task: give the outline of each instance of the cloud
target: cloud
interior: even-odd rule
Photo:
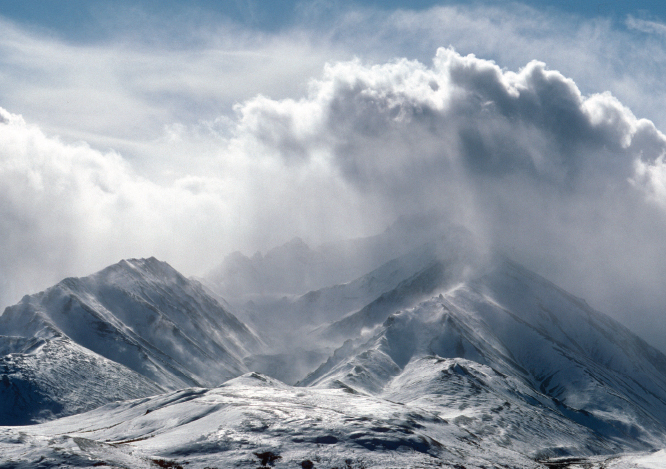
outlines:
[[[230,251],[266,249],[298,235],[312,243],[379,232],[403,213],[438,211],[475,231],[481,238],[642,332],[665,350],[663,317],[666,295],[662,284],[666,199],[666,175],[663,137],[666,58],[661,42],[631,26],[624,31],[605,19],[587,20],[512,4],[506,7],[460,6],[436,7],[423,12],[341,8],[318,10],[315,4],[295,26],[272,33],[250,31],[228,22],[145,21],[145,31],[122,30],[102,42],[73,44],[0,21],[0,104],[9,111],[0,111],[0,273],[0,297],[5,304],[69,275],[85,275],[121,258],[156,255],[188,274],[202,274]]]
[[[0,17],[0,97],[3,107],[20,113],[51,135],[58,135],[68,142],[85,141],[98,148],[116,150],[134,158],[141,170],[156,172],[148,161],[160,158],[153,151],[153,143],[163,135],[163,129],[174,124],[194,125],[202,121],[213,121],[222,115],[230,115],[234,104],[261,93],[277,98],[301,93],[309,77],[319,73],[325,61],[336,57],[336,52],[324,47],[314,48],[306,37],[295,33],[276,36],[245,30],[231,23],[185,25],[154,18],[147,18],[140,33],[133,29],[122,29],[110,40],[100,43],[69,43],[50,36],[25,30]],[[163,42],[154,42],[154,37],[162,38]],[[130,10],[127,14],[140,14]]]
[[[275,100],[259,97],[238,106],[240,140],[260,146],[260,154],[278,154],[286,164],[298,165],[316,158],[332,162],[342,175],[361,190],[385,192],[387,197],[407,191],[414,181],[439,181],[452,183],[461,178],[501,178],[515,174],[545,186],[565,187],[588,183],[585,178],[607,178],[626,182],[632,175],[636,160],[653,164],[664,151],[664,137],[650,121],[637,119],[629,109],[608,93],[584,97],[574,82],[556,71],[548,70],[544,63],[533,61],[516,73],[504,71],[494,63],[471,55],[463,57],[451,49],[439,49],[431,69],[419,62],[403,59],[380,65],[366,66],[358,60],[326,66],[323,78],[312,82],[309,97],[298,100]]]
[[[515,70],[536,58],[575,80],[579,88],[586,94],[607,90],[636,112],[656,122],[660,128],[666,127],[666,117],[663,111],[663,98],[666,94],[666,86],[660,78],[666,71],[666,59],[662,41],[641,33],[636,29],[624,28],[605,17],[585,19],[556,9],[543,10],[517,3],[495,6],[480,4],[469,5],[459,4],[433,7],[425,11],[400,10],[396,11],[355,10],[346,14],[321,19],[331,40],[343,43],[361,57],[375,62],[384,61],[396,56],[415,58],[427,64],[437,48],[450,45],[463,55],[473,53],[480,57],[494,60],[503,67]]]
[[[513,4],[503,7],[453,5],[421,11],[389,11],[339,6],[331,9],[327,2],[312,2],[294,26],[270,33],[248,29],[201,11],[167,18],[139,11],[138,7],[98,13],[109,23],[105,41],[70,43],[49,35],[20,28],[0,18],[0,98],[2,107],[22,114],[49,134],[56,134],[69,141],[85,140],[94,147],[119,151],[145,165],[145,159],[155,160],[152,143],[166,127],[178,122],[188,125],[230,114],[231,106],[260,94],[276,99],[302,96],[308,79],[318,76],[325,63],[348,60],[356,56],[377,64],[400,56],[428,63],[438,47],[451,45],[464,55],[471,52],[514,70],[536,58],[574,79],[585,94],[607,89],[635,111],[666,128],[662,102],[653,96],[666,96],[664,47],[641,34],[618,30],[610,21],[599,19],[587,20]]]
[[[251,153],[276,156],[286,165],[299,170],[318,161],[332,168],[331,177],[339,177],[358,193],[357,202],[373,197],[373,209],[364,215],[369,218],[388,218],[417,211],[438,210],[483,235],[488,243],[592,301],[594,305],[630,319],[631,313],[653,311],[666,301],[659,279],[666,274],[661,258],[666,227],[666,182],[664,164],[666,137],[649,120],[639,119],[611,93],[583,95],[573,80],[535,60],[515,72],[503,70],[493,62],[470,55],[462,56],[451,49],[439,49],[430,68],[419,62],[402,59],[379,65],[367,65],[358,60],[328,65],[321,79],[313,81],[307,98],[276,100],[259,97],[238,106],[238,141],[251,146]]]
[[[195,239],[212,249],[215,244],[211,237],[200,233],[203,226],[223,233],[228,215],[224,201],[224,186],[219,179],[180,178],[172,185],[158,185],[136,174],[125,159],[115,152],[102,153],[84,144],[66,144],[55,138],[48,137],[36,126],[26,124],[22,117],[0,109],[0,230],[3,234],[1,244],[0,265],[3,301],[14,301],[23,294],[43,288],[67,275],[84,275],[129,255],[146,256],[153,254],[182,263],[186,257],[178,254]],[[195,262],[202,259],[193,251],[190,258]],[[197,190],[199,185],[206,185],[208,190]]]
[[[215,174],[177,176],[166,182],[154,182],[138,174],[127,160],[115,152],[101,152],[84,143],[69,144],[44,134],[39,127],[25,123],[23,118],[0,108],[0,233],[0,296],[7,305],[24,294],[37,291],[71,275],[85,275],[123,258],[156,256],[187,272],[204,273],[230,250],[277,244],[297,232],[335,234],[349,221],[357,235],[360,214],[347,213],[354,202],[354,190],[344,187],[344,181],[330,177],[331,169],[319,162],[314,162],[296,171],[267,154],[249,155],[240,151],[239,142],[208,134],[206,142],[216,141],[216,151],[221,152]],[[177,150],[192,149],[191,134],[174,128],[171,142]],[[244,143],[241,150],[250,151],[251,147]]]
[[[636,18],[631,15],[628,15],[626,22],[627,27],[639,31],[650,34],[658,34],[656,35],[666,36],[666,25],[660,22]]]

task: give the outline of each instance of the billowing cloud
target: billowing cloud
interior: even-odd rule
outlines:
[[[660,280],[666,273],[660,258],[665,246],[662,234],[666,233],[664,156],[666,152],[666,137],[648,120],[638,118],[609,93],[584,96],[572,80],[534,60],[516,72],[503,70],[493,62],[459,54],[451,49],[439,49],[431,67],[404,59],[380,65],[365,65],[357,60],[327,66],[322,78],[311,83],[310,95],[299,100],[254,99],[237,108],[239,115],[238,141],[253,148],[255,154],[271,154],[297,170],[319,161],[335,170],[331,172],[357,190],[359,200],[373,196],[375,205],[365,218],[388,218],[415,211],[436,210],[473,229],[491,244],[592,301],[596,305],[628,319],[637,313],[657,309],[666,301]]]
[[[360,213],[349,214],[347,209],[355,204],[353,189],[348,190],[342,180],[331,176],[331,170],[326,164],[314,163],[295,171],[269,153],[253,153],[250,144],[227,140],[209,132],[199,149],[215,143],[218,156],[216,172],[205,175],[179,175],[159,184],[139,175],[121,155],[113,152],[103,153],[84,143],[68,144],[47,136],[36,126],[27,124],[22,117],[0,108],[0,233],[0,296],[5,304],[16,300],[24,294],[44,288],[68,275],[85,275],[123,258],[156,256],[187,272],[202,273],[211,268],[230,250],[277,244],[297,232],[326,236],[359,234]],[[192,149],[198,145],[183,140],[182,129],[173,129],[169,143],[177,150]],[[339,226],[351,225],[347,232],[340,232]]]
[[[619,30],[605,18],[587,21],[513,5],[505,8],[441,6],[424,12],[344,10],[328,17],[309,10],[308,22],[272,34],[249,31],[227,23],[193,31],[176,24],[158,34],[174,38],[157,44],[122,32],[114,42],[72,44],[21,29],[4,21],[0,25],[0,105],[9,111],[0,110],[0,300],[5,304],[68,275],[85,275],[121,258],[156,255],[188,274],[203,274],[230,251],[266,249],[299,235],[312,243],[376,233],[404,213],[436,211],[472,229],[480,238],[632,326],[663,349],[666,266],[662,263],[666,228],[666,140],[658,128],[666,123],[663,38],[659,26],[628,19],[629,30]]]
[[[666,149],[666,139],[649,120],[637,118],[609,93],[584,97],[572,80],[536,61],[530,62],[517,73],[505,71],[492,62],[471,56],[461,56],[451,49],[439,49],[430,69],[417,61],[400,60],[383,65],[365,66],[358,60],[327,66],[322,79],[313,81],[307,99],[276,101],[260,97],[238,106],[239,122],[237,141],[257,146],[259,154],[278,154],[285,163],[296,167],[316,159],[333,164],[344,178],[363,191],[384,193],[392,208],[401,202],[416,205],[439,204],[443,199],[426,195],[448,190],[444,187],[462,179],[491,181],[519,175],[527,181],[568,193],[585,190],[601,180],[629,187],[628,179],[654,173],[641,165],[655,166]]]
[[[188,208],[203,206],[190,191],[176,187],[166,190],[136,175],[120,155],[113,153],[103,154],[84,144],[67,145],[54,138],[47,138],[38,127],[27,125],[21,117],[0,109],[0,194],[2,245],[0,257],[4,299],[45,287],[44,282],[57,280],[59,276],[80,272],[82,268],[103,267],[99,264],[113,259],[128,248],[147,254],[153,250],[168,252],[170,243],[187,231],[187,225],[197,217],[188,213]]]

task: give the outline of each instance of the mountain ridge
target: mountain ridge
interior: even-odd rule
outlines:
[[[166,263],[153,258],[124,260],[87,277],[65,279],[43,292],[26,296],[16,305],[6,308],[0,319],[0,336],[14,336],[47,340],[54,348],[57,343],[64,360],[85,361],[84,357],[94,356],[101,366],[109,361],[118,365],[115,369],[120,375],[141,376],[147,380],[143,395],[191,386],[212,386],[249,371],[242,361],[245,356],[262,349],[263,344],[258,337],[214,299],[195,281],[187,279]],[[82,394],[72,395],[72,399],[62,396],[62,409],[86,408],[103,401]],[[124,395],[110,394],[109,399],[139,397],[135,392]],[[35,384],[24,389],[24,395],[34,388],[36,393],[42,386]],[[91,401],[77,407],[71,400]],[[72,382],[73,387],[84,384]]]
[[[663,445],[666,437],[666,374],[663,367],[665,356],[615,321],[591,308],[544,279],[512,263],[504,263],[500,269],[427,300],[412,308],[391,314],[367,341],[349,341],[326,363],[298,384],[302,386],[329,387],[336,388],[342,386],[379,396],[414,361],[431,355],[446,359],[462,359],[490,367],[498,373],[518,379],[536,395],[545,396],[552,411],[592,430],[610,441],[619,441],[634,449],[649,449]],[[512,291],[504,284],[508,281],[522,285]],[[548,315],[548,309],[560,311],[558,316]],[[542,311],[532,306],[541,303]]]
[[[346,284],[328,287],[318,296],[323,302],[301,300],[303,329],[268,331],[294,338],[288,351],[270,348],[199,284],[154,258],[124,260],[88,277],[66,279],[42,293],[27,296],[0,316],[0,392],[8,396],[17,389],[37,403],[26,424],[71,414],[77,415],[35,425],[22,437],[14,427],[0,427],[0,449],[15,457],[16,467],[28,467],[45,459],[55,466],[75,459],[80,466],[150,467],[159,463],[203,468],[222,463],[247,468],[272,461],[274,467],[392,467],[487,467],[500,461],[508,468],[562,467],[621,468],[612,461],[650,461],[648,456],[626,456],[627,452],[662,450],[666,445],[666,357],[620,324],[542,277],[501,256],[476,256],[454,237],[415,249]],[[60,374],[73,377],[59,388],[53,388],[53,376],[40,372],[38,363],[60,365]],[[329,317],[339,316],[345,304],[368,304],[336,321],[326,323],[326,305],[344,305]],[[105,385],[111,378],[126,385],[114,396],[104,396]],[[306,375],[293,387],[274,378],[295,374],[299,369]],[[76,373],[83,363],[90,363],[90,382],[77,381]],[[18,439],[29,441],[32,449],[21,452],[13,446]],[[199,378],[209,370],[218,373],[218,382]],[[97,343],[98,351],[86,348],[82,335]],[[87,400],[71,389],[89,390]],[[133,368],[162,377],[161,382]],[[214,355],[227,362],[209,364]],[[362,287],[373,280],[378,283],[365,291]],[[180,355],[172,352],[176,344],[182,348]],[[297,337],[309,329],[310,337]]]

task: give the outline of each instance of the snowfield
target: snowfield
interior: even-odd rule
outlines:
[[[415,402],[405,404],[353,392],[348,389],[318,389],[291,387],[259,374],[248,374],[213,389],[192,388],[148,398],[107,405],[87,413],[33,426],[0,428],[0,452],[3,456],[2,467],[23,468],[45,467],[200,468],[256,467],[263,466],[279,468],[308,467],[331,468],[410,468],[414,467],[485,468],[492,467],[519,468],[574,467],[599,468],[660,467],[666,460],[664,453],[560,458],[545,463],[543,458],[533,458],[499,443],[471,433],[460,417],[444,419]],[[535,434],[531,438],[536,447],[543,441],[543,435]],[[573,465],[555,465],[557,461],[581,462]]]

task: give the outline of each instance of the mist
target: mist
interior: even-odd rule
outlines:
[[[623,322],[664,351],[666,219],[666,149],[663,71],[663,36],[658,27],[630,17],[621,27],[603,19],[551,18],[531,9],[512,6],[505,9],[450,7],[423,12],[342,10],[328,20],[312,10],[304,23],[269,35],[232,24],[173,25],[174,39],[159,47],[122,31],[115,40],[98,44],[73,44],[5,22],[0,43],[1,83],[0,118],[0,298],[6,306],[69,275],[86,275],[122,258],[155,256],[189,275],[200,275],[215,267],[230,251],[263,252],[298,235],[310,245],[377,234],[401,216],[427,212],[469,229],[485,248],[500,251]]]

